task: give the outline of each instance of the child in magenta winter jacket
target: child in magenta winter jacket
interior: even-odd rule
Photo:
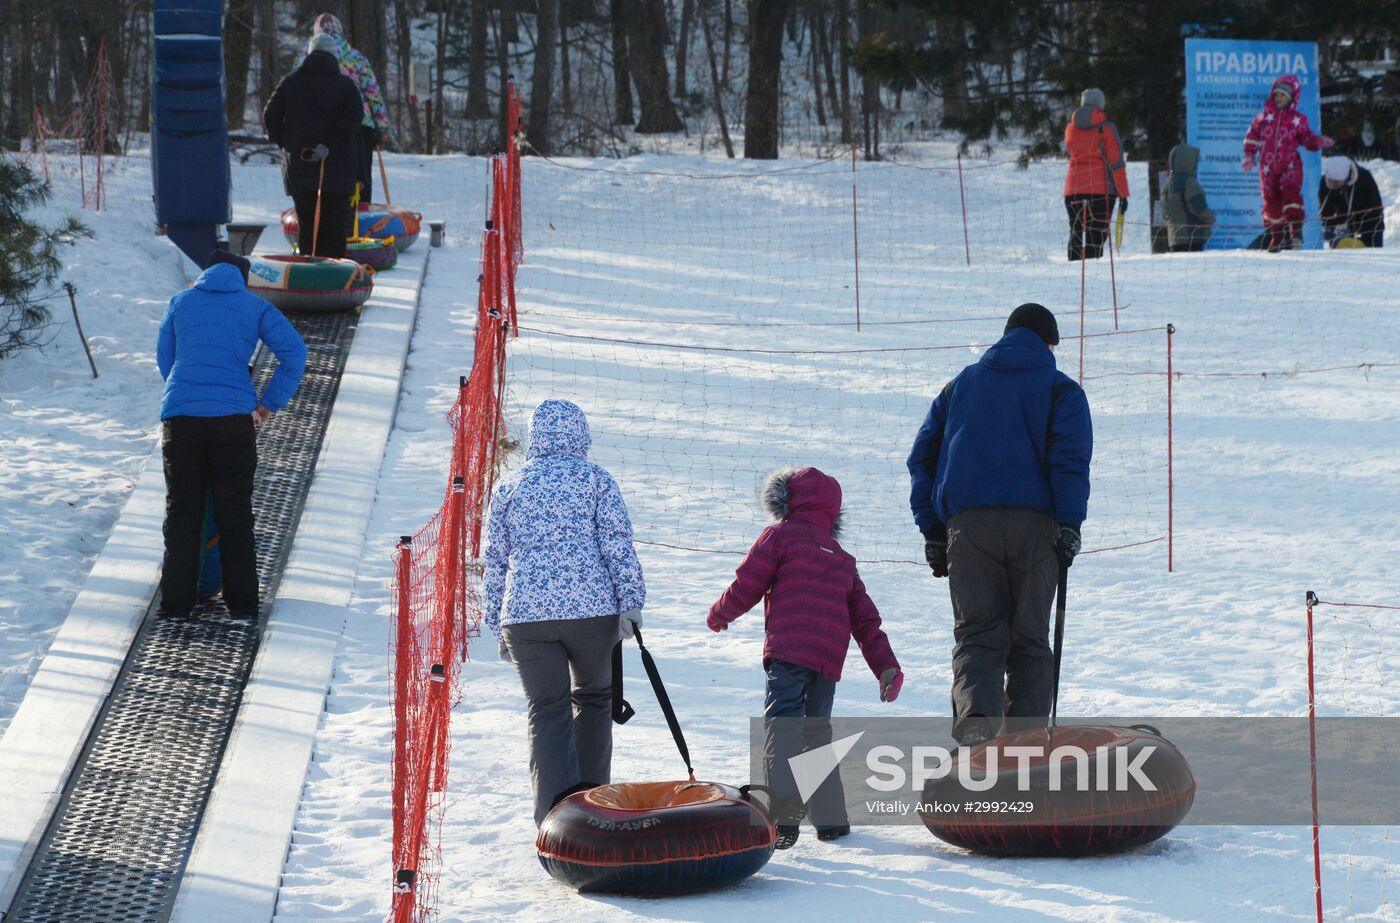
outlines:
[[[1275,81],[1264,107],[1254,118],[1244,140],[1244,156],[1242,167],[1246,172],[1253,171],[1258,160],[1268,249],[1275,252],[1300,245],[1304,210],[1302,195],[1303,168],[1298,146],[1317,152],[1335,144],[1331,138],[1312,132],[1306,115],[1296,111],[1301,85],[1296,76],[1286,75]]]
[[[716,633],[763,600],[765,621],[764,667],[766,672],[765,719],[828,718],[851,638],[855,638],[869,667],[879,680],[881,701],[895,701],[904,678],[881,625],[881,619],[858,574],[855,559],[836,542],[841,505],[841,487],[835,479],[814,468],[782,469],[769,474],[760,497],[765,509],[777,522],[763,530],[737,570],[735,579],[711,608],[706,623]],[[765,757],[781,849],[795,844],[803,809],[786,757],[831,742],[830,724],[825,721],[769,721]],[[832,772],[813,795],[809,806],[820,840],[833,840],[849,833],[839,775]]]

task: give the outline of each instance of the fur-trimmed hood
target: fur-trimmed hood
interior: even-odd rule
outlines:
[[[837,537],[840,533],[842,493],[840,485],[836,479],[813,467],[785,467],[770,472],[765,478],[759,497],[763,509],[773,520],[781,522],[795,517],[811,522],[833,537]]]

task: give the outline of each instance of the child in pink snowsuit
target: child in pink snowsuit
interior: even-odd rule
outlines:
[[[796,788],[787,758],[831,742],[831,725],[822,719],[830,718],[836,686],[853,636],[879,685],[880,701],[894,702],[904,679],[876,609],[859,576],[855,559],[836,542],[843,494],[837,480],[815,468],[780,469],[769,474],[759,498],[765,510],[776,522],[764,529],[737,570],[735,579],[710,609],[706,623],[713,632],[725,631],[730,623],[762,601],[765,621],[764,667],[766,672],[765,719],[783,719],[767,723],[765,763],[772,795],[772,812],[779,829],[778,849],[790,848],[798,839],[798,824],[806,812]],[[832,772],[813,794],[808,805],[820,840],[833,840],[850,833],[839,774]]]
[[[1273,251],[1300,245],[1304,208],[1301,192],[1303,168],[1298,146],[1317,151],[1333,146],[1333,139],[1312,132],[1307,117],[1296,109],[1301,84],[1296,76],[1286,75],[1275,81],[1263,110],[1256,115],[1245,137],[1243,169],[1252,172],[1258,159],[1260,170],[1260,184],[1264,202],[1263,214],[1269,249]]]

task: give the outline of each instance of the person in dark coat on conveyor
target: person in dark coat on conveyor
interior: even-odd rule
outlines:
[[[319,34],[311,40],[310,52],[300,66],[281,82],[266,105],[262,118],[269,138],[283,149],[284,190],[292,197],[300,224],[298,246],[300,254],[343,258],[346,251],[345,230],[350,199],[358,175],[354,160],[356,133],[364,111],[361,96],[353,80],[342,74],[336,56],[339,46],[331,35]],[[315,234],[318,187],[320,191],[319,235]]]
[[[208,494],[212,490],[214,516],[219,525],[223,593],[230,615],[255,618],[259,608],[252,507],[253,478],[257,461],[255,430],[286,405],[299,385],[308,352],[299,334],[277,308],[246,289],[250,261],[227,251],[215,251],[195,285],[172,297],[158,332],[157,363],[166,384],[161,408],[163,461],[166,485],[165,546],[159,614],[168,617],[187,616],[195,606],[198,592],[201,534]],[[280,362],[261,396],[256,393],[247,367],[260,339]]]

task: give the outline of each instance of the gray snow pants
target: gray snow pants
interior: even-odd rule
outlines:
[[[976,717],[989,719],[991,733],[996,734],[1003,718],[1043,718],[1049,715],[1053,694],[1053,652],[1048,640],[1050,616],[1058,577],[1058,564],[1054,549],[1059,527],[1050,515],[1035,510],[1015,508],[975,508],[956,514],[948,523],[949,585],[954,616],[953,683],[951,692],[955,737],[960,737]]]
[[[535,823],[540,824],[558,796],[584,782],[594,785],[609,783],[612,746],[611,683],[611,652],[618,639],[618,615],[539,621],[502,626],[505,643],[518,670],[527,699],[528,734]]]

